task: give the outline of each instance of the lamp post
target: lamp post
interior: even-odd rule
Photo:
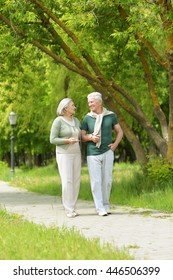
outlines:
[[[14,176],[15,169],[14,171],[14,167],[15,163],[14,156],[14,137],[15,139],[14,134],[14,128],[16,124],[17,118],[17,117],[16,113],[12,112],[9,115],[9,122],[12,128],[11,141],[11,171]]]

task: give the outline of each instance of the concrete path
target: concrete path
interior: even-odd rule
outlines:
[[[128,207],[114,206],[111,215],[104,217],[99,217],[95,212],[94,206],[92,202],[80,201],[78,202],[77,209],[79,216],[75,218],[66,218],[61,202],[61,199],[53,196],[37,194],[9,186],[6,182],[0,182],[0,207],[5,209],[9,212],[21,214],[26,219],[38,224],[43,224],[47,226],[56,226],[61,227],[65,225],[67,228],[74,227],[83,235],[88,238],[100,238],[101,243],[108,242],[120,248],[125,246],[129,248],[130,253],[138,260],[173,260],[173,214],[168,214],[157,211],[142,209],[136,209]]]

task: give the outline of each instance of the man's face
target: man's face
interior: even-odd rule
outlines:
[[[98,112],[102,107],[102,101],[100,99],[90,98],[88,101],[88,105],[91,111],[96,112]]]

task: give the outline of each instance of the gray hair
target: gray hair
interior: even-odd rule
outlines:
[[[88,97],[88,100],[92,98],[99,100],[102,100],[102,94],[98,92],[93,92],[89,94],[88,93],[87,99]]]
[[[57,108],[57,114],[60,115],[64,115],[65,107],[66,109],[69,105],[71,101],[72,103],[72,99],[70,98],[65,98],[63,99],[62,99]]]

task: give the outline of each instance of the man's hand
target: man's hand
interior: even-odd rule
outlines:
[[[117,146],[115,143],[111,143],[113,144],[109,144],[108,147],[114,152]]]
[[[91,142],[92,141],[95,143],[99,142],[100,138],[100,135],[96,134],[98,135],[94,135],[92,134]]]

